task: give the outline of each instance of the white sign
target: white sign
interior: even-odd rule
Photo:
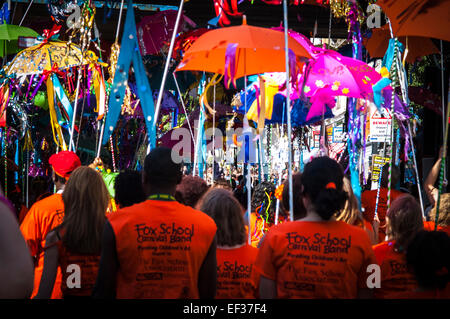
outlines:
[[[343,126],[337,126],[333,128],[333,143],[339,143],[344,142],[344,137]]]
[[[385,115],[382,115],[376,110],[373,112],[370,118],[370,142],[386,142],[390,141],[391,133],[392,117],[389,111],[385,109]]]

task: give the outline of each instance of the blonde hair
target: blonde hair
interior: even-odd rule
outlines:
[[[359,211],[357,199],[352,189],[350,180],[346,177],[342,180],[344,181],[343,186],[344,191],[347,193],[348,197],[342,210],[335,214],[335,220],[342,221],[348,224],[355,225],[359,225],[363,226],[363,220],[361,212]]]
[[[438,222],[438,226],[445,227],[449,226],[450,224],[450,193],[443,193],[445,194],[441,194],[440,200],[439,211]],[[437,205],[431,209],[429,217],[430,216],[431,221],[435,222],[436,216],[436,207]]]
[[[105,214],[109,204],[110,196],[105,184],[100,174],[95,170],[86,166],[82,166],[73,171],[66,185],[62,196],[64,204],[64,219],[61,226],[64,230],[63,241],[64,245],[69,249],[75,252],[83,254],[92,254],[100,252],[101,242],[101,236],[106,218]]]
[[[421,209],[415,198],[409,194],[405,194],[393,201],[390,208],[387,213],[387,235],[390,240],[395,240],[395,248],[401,251],[407,249],[407,247],[416,234],[423,229],[423,222]]]

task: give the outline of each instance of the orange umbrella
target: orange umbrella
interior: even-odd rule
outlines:
[[[380,6],[389,18],[391,22],[393,30],[395,36],[411,36],[430,37],[450,41],[450,0],[378,0],[376,4]]]
[[[440,53],[439,49],[434,44],[432,40],[428,38],[413,36],[406,37],[400,37],[399,40],[404,44],[408,51],[406,58],[406,62],[410,63],[414,63],[418,57],[426,56],[431,54]],[[372,58],[380,58],[384,57],[386,50],[387,52],[390,36],[389,26],[387,24],[379,28],[372,29],[372,34],[370,38],[364,38],[363,43]]]
[[[189,70],[204,71],[214,73],[224,74],[232,79],[236,79],[247,75],[258,74],[268,72],[283,72],[286,68],[285,62],[284,39],[284,33],[269,29],[251,26],[247,25],[245,19],[242,25],[222,28],[209,31],[200,36],[185,53],[183,59],[175,71]],[[288,42],[289,49],[295,54],[297,65],[302,62],[300,57],[311,58],[310,54],[293,38],[289,37]]]

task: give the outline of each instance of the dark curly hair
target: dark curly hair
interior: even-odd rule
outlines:
[[[194,208],[197,203],[200,199],[206,192],[209,188],[206,182],[202,178],[195,176],[189,175],[185,175],[182,179],[181,183],[177,185],[176,190],[175,196],[176,200],[182,204],[189,206]]]
[[[319,157],[314,159],[306,165],[302,177],[302,183],[304,188],[303,195],[309,197],[316,213],[320,215],[324,220],[328,220],[337,212],[344,208],[347,195],[343,188],[343,178],[344,176],[342,168],[336,161],[328,157]]]
[[[263,218],[268,220],[269,224],[273,224],[275,220],[275,211],[276,207],[275,188],[274,184],[264,181],[256,186],[252,195],[251,204],[251,211],[260,214]],[[279,211],[282,212],[282,210]]]

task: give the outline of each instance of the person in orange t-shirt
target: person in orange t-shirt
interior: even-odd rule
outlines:
[[[64,206],[62,198],[62,194],[66,183],[72,171],[81,165],[80,160],[76,154],[70,151],[62,151],[51,156],[48,163],[52,166],[52,178],[56,188],[56,193],[37,202],[32,206],[26,215],[20,227],[22,233],[29,247],[31,255],[35,260],[35,268],[34,287],[31,299],[37,294],[42,274],[44,263],[44,255],[45,239],[47,235],[52,229],[61,224],[64,214]],[[51,296],[52,299],[58,299],[63,296],[60,289],[61,275],[60,269],[58,269],[55,287]]]
[[[374,223],[375,211],[377,208],[377,216],[379,221],[378,240],[379,243],[385,241],[386,235],[386,223],[387,201],[389,173],[389,164],[385,164],[382,169],[382,173],[379,193],[378,208],[376,205],[378,191],[377,189],[363,192],[361,196],[361,204],[364,209],[363,216],[370,223]],[[397,198],[403,194],[402,192],[398,191],[393,188],[397,183],[400,176],[400,172],[397,166],[392,166],[391,189],[391,203]]]
[[[346,299],[372,297],[367,285],[367,267],[376,262],[368,235],[363,229],[332,219],[333,215],[344,207],[346,196],[343,186],[343,171],[341,166],[335,161],[327,157],[320,157],[314,159],[306,165],[302,177],[303,192],[302,199],[307,211],[306,217],[297,221],[284,223],[271,228],[262,243],[257,257],[256,268],[261,273],[260,286],[260,298],[341,298]]]
[[[44,258],[44,267],[38,293],[35,299],[48,299],[54,289],[57,268],[60,267],[62,274],[61,289],[64,298],[75,297],[91,297],[93,288],[97,277],[100,255],[101,234],[106,220],[106,213],[109,203],[110,196],[102,177],[96,170],[86,166],[82,166],[73,171],[62,195],[65,209],[63,222],[47,235]],[[74,276],[79,275],[78,281]]]
[[[364,229],[367,233],[373,245],[378,243],[378,232],[374,232],[374,226],[365,219],[359,210],[358,206],[358,202],[356,197],[353,192],[349,178],[344,177],[344,189],[347,194],[347,199],[344,207],[342,210],[335,214],[335,219],[346,222],[348,224],[360,227]],[[373,222],[376,223],[376,221]]]
[[[440,201],[438,219],[437,231],[445,231],[450,237],[450,193],[441,194]],[[434,231],[435,229],[436,215],[437,211],[436,206],[431,209],[429,216],[430,221],[424,222],[424,226],[425,230]]]
[[[174,197],[176,186],[181,180],[182,175],[181,166],[172,160],[171,149],[161,147],[157,147],[148,154],[144,163],[143,178],[144,190],[149,197],[147,201],[116,211],[109,215],[103,232],[102,249],[99,272],[93,296],[97,298],[144,299],[183,299],[214,298],[216,291],[216,226],[213,219],[202,212],[176,202]]]
[[[201,201],[200,210],[212,217],[217,225],[217,249],[216,253],[217,261],[217,288],[216,299],[252,299],[257,298],[259,279],[258,273],[254,269],[254,264],[257,255],[258,249],[246,243],[247,238],[243,215],[243,208],[237,200],[229,190],[221,188],[214,188],[207,192]]]
[[[419,287],[413,291],[402,291],[392,296],[392,298],[401,299],[450,299],[450,253],[450,237],[445,232],[437,231],[420,231],[409,244],[406,256],[407,263],[413,271]]]
[[[389,209],[387,217],[387,225],[388,241],[379,244],[373,247],[377,261],[381,269],[381,287],[375,290],[375,297],[389,299],[390,295],[403,291],[414,291],[417,287],[417,282],[412,271],[408,268],[406,260],[406,253],[409,243],[419,231],[423,230],[423,223],[420,205],[417,202],[411,195],[405,194],[394,201]]]

